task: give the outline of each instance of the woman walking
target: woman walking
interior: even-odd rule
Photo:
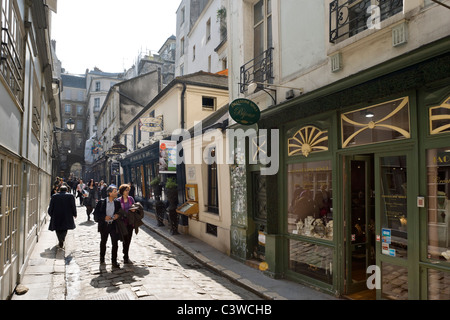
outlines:
[[[124,212],[122,216],[122,219],[127,229],[127,234],[123,236],[123,254],[124,264],[133,264],[129,259],[129,248],[131,243],[134,226],[129,219],[128,215],[133,214],[129,211],[135,202],[133,198],[129,195],[130,187],[127,183],[119,187],[119,194],[122,196],[118,200],[120,201],[121,207]]]
[[[98,199],[98,188],[96,187],[93,179],[91,179],[85,189],[88,193],[88,196],[85,198],[84,203],[85,207],[86,205],[86,209],[88,220],[89,222],[90,220],[90,215],[95,207]]]

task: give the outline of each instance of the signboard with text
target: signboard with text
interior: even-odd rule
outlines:
[[[159,161],[159,173],[172,174],[176,174],[177,158],[177,142],[168,140],[160,140],[160,146],[159,150],[160,154]]]

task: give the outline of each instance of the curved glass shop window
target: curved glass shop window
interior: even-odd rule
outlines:
[[[430,108],[430,132],[432,135],[446,132],[450,132],[450,97],[441,105],[436,107]]]
[[[428,259],[450,262],[450,172],[450,146],[446,148],[428,150],[427,155],[428,197]]]
[[[288,194],[287,198],[288,202],[288,213],[287,217],[288,231],[291,234],[328,240],[333,240],[333,216],[332,193],[332,167],[331,160],[322,161],[299,163],[288,165],[288,174],[287,185]]]
[[[341,115],[342,135],[342,147],[345,148],[381,142],[403,139],[407,139],[411,138],[410,127],[410,118],[409,97],[399,99],[366,108],[346,113]]]

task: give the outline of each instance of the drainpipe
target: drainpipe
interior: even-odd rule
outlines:
[[[185,96],[187,88],[186,84],[184,83],[182,83],[183,88],[181,96],[181,129],[185,129]]]

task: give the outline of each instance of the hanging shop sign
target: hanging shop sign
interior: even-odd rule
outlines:
[[[120,175],[120,162],[112,162],[111,165],[111,174],[112,176],[116,176]]]
[[[236,99],[230,104],[229,111],[230,115],[234,121],[240,124],[248,126],[256,124],[260,120],[261,112],[258,106],[253,101],[246,99]]]
[[[128,149],[125,145],[121,144],[116,144],[115,146],[114,144],[110,150],[109,149],[110,153],[117,155],[127,152]]]
[[[159,173],[172,174],[176,174],[177,158],[177,142],[168,140],[161,140],[160,142]]]
[[[144,132],[160,132],[164,130],[163,117],[162,115],[155,118],[153,117],[145,118],[141,118],[140,121],[139,126],[141,131]]]

